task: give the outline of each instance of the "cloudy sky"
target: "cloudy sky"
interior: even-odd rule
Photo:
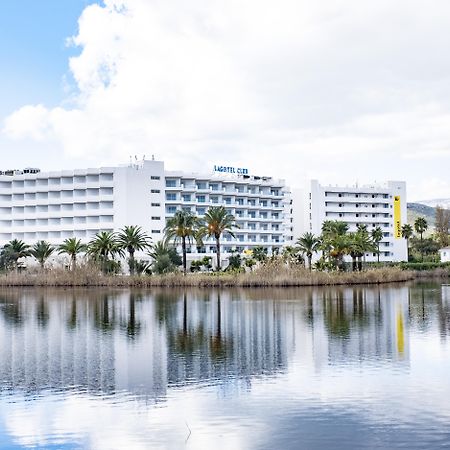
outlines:
[[[396,179],[408,181],[409,200],[450,197],[450,2],[446,0],[369,0],[160,0],[40,0],[7,1],[0,16],[0,148],[3,167],[38,166],[45,170],[127,162],[130,155],[152,155],[165,161],[168,168],[209,172],[215,163],[248,167],[252,173],[285,177],[292,186],[301,186],[306,178],[316,177],[323,182],[351,184]]]

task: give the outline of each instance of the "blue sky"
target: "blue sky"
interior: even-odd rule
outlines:
[[[95,1],[85,0],[3,0],[0,16],[0,118],[29,103],[59,104],[64,98],[64,77],[70,84],[71,78],[68,68],[68,58],[72,55],[79,53],[79,49],[71,48],[66,45],[67,37],[77,34],[77,21],[81,13],[86,6]]]

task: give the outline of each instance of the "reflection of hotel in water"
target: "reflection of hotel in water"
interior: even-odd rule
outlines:
[[[408,287],[398,287],[386,289],[375,287],[362,288],[352,287],[315,291],[312,295],[313,311],[308,314],[310,324],[312,355],[316,369],[329,365],[351,364],[366,361],[370,361],[374,363],[378,361],[400,361],[409,362]]]
[[[75,295],[64,292],[42,295],[15,292],[0,296],[0,374],[3,389],[13,388],[33,393],[46,389],[72,388],[93,393],[112,393],[124,391],[150,398],[164,397],[169,385],[205,382],[235,383],[244,380],[246,385],[254,376],[284,373],[293,359],[317,370],[362,363],[404,364],[409,362],[409,326],[416,323],[425,324],[426,309],[417,297],[417,289],[409,291],[408,287],[376,288],[334,288],[327,289],[238,291],[234,292],[199,291],[185,295],[181,292],[134,294],[123,292],[105,294],[80,292]]]
[[[286,368],[289,355],[293,352],[293,322],[289,325],[287,305],[271,301],[243,301],[227,293],[213,293],[196,297],[164,294],[145,297],[123,293],[105,295],[80,293],[73,297],[66,293],[41,296],[14,293],[0,297],[0,375],[4,389],[22,389],[31,394],[46,389],[56,389],[70,386],[93,393],[127,391],[132,393],[156,398],[165,395],[168,385],[228,378],[233,380],[276,373]]]

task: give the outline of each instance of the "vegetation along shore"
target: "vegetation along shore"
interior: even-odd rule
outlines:
[[[398,282],[425,276],[449,277],[449,266],[437,262],[434,254],[430,254],[431,242],[434,250],[447,242],[437,242],[448,237],[448,233],[436,233],[438,238],[423,238],[428,224],[423,218],[417,218],[414,228],[420,238],[413,237],[413,226],[405,224],[402,229],[403,237],[411,242],[409,262],[395,263],[366,263],[365,256],[368,252],[378,254],[383,232],[378,227],[369,231],[365,225],[358,226],[356,231],[350,232],[346,223],[338,221],[324,221],[320,237],[306,231],[292,246],[285,246],[269,254],[266,248],[257,247],[245,252],[234,251],[229,254],[227,264],[223,264],[220,253],[223,234],[233,236],[233,230],[237,227],[234,217],[222,207],[211,207],[202,219],[189,212],[179,210],[167,223],[164,239],[154,243],[141,228],[136,226],[127,226],[116,232],[100,232],[87,243],[75,238],[67,238],[60,244],[55,246],[45,241],[40,241],[31,246],[20,240],[14,240],[6,244],[0,251],[0,286],[52,286],[171,287],[268,287],[360,284]],[[205,239],[215,242],[215,255],[188,262],[187,247],[194,242],[200,255]]]

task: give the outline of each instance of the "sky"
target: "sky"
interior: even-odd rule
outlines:
[[[317,178],[324,184],[361,184],[394,180],[407,180],[409,201],[450,197],[450,59],[450,3],[446,0],[396,0],[316,0],[190,0],[63,0],[5,0],[0,17],[0,152],[5,168],[35,166],[45,170],[126,163],[131,154],[165,160],[166,168],[210,172],[214,164],[249,168],[251,173],[285,178],[292,187],[302,187],[308,178]]]

